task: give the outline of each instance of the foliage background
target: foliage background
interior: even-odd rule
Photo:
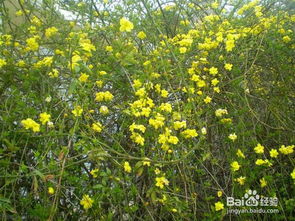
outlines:
[[[270,0],[249,2],[244,0],[220,1],[176,1],[144,0],[139,1],[49,0],[38,1],[28,0],[1,0],[2,21],[0,47],[0,145],[0,211],[3,220],[220,220],[294,220],[294,146],[295,104],[294,81],[294,1],[280,1]],[[248,189],[256,189],[260,195],[278,197],[279,214],[244,214],[240,216],[226,213],[226,196],[241,198]],[[188,129],[195,129],[198,135],[188,138],[182,133],[186,128],[175,129],[175,121],[185,121]],[[25,128],[21,121],[30,118],[40,124],[40,130],[36,132]],[[108,101],[96,102],[96,93],[109,91],[114,97]],[[120,19],[124,17],[132,22],[134,27],[126,31],[120,31]],[[86,211],[80,203],[86,193],[94,201]],[[39,115],[45,112],[51,115],[50,124],[41,125]],[[160,115],[164,117],[163,126],[156,127],[149,121]],[[131,124],[144,125],[145,131],[130,131]],[[70,21],[62,15],[61,9],[73,13]],[[157,185],[157,177],[166,178],[169,184]],[[102,132],[93,129],[93,123],[101,122]],[[146,116],[138,114],[149,105],[151,110]],[[259,142],[265,150],[260,154],[254,149]],[[168,138],[164,147],[159,140],[161,134]],[[104,114],[100,110],[101,105],[107,106],[110,113]],[[73,113],[78,105],[84,110],[81,115]],[[166,103],[170,103],[172,112],[160,106]],[[256,165],[257,159],[269,160],[263,165]],[[59,30],[51,35],[45,33],[53,27]],[[277,150],[278,156],[272,158],[270,154],[271,149]],[[238,177],[246,177],[244,185],[236,181]],[[241,166],[236,170],[232,164],[235,160]],[[221,202],[225,208],[217,209],[216,202]],[[177,137],[177,142],[168,139],[173,135]],[[137,34],[142,31],[146,34],[145,38]],[[145,138],[142,146],[137,139]],[[146,104],[149,97],[154,105]],[[54,194],[48,191],[49,186],[54,189]],[[221,116],[215,113],[226,109]],[[232,68],[226,68],[224,64],[232,64]],[[239,149],[245,157],[236,153]],[[137,108],[131,108],[135,101]],[[54,68],[59,74],[54,76]],[[284,144],[288,150],[281,149]],[[262,185],[262,179],[268,184]]]

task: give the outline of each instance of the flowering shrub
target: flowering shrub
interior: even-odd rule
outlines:
[[[294,164],[295,124],[294,26],[295,18],[292,1],[240,1],[236,0],[226,1],[146,1],[44,0],[40,1],[24,0],[3,0],[1,8],[2,22],[0,40],[0,139],[1,143],[0,156],[0,209],[3,220],[225,220],[233,219],[250,220],[292,220],[294,216],[295,170]],[[249,189],[255,189],[261,196],[278,197],[278,214],[227,214],[227,196],[242,198]]]

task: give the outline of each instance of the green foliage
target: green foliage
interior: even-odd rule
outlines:
[[[121,1],[65,0],[19,1],[5,0],[1,3],[0,69],[0,212],[3,220],[254,220],[294,220],[295,192],[294,146],[295,142],[294,43],[294,23],[295,19],[293,1],[201,1],[125,0]],[[248,190],[256,190],[259,195],[278,199],[278,205],[261,208],[276,210],[280,213],[245,213],[238,215],[230,213],[230,209],[248,209],[253,207],[232,207],[227,204],[227,197],[243,198]]]

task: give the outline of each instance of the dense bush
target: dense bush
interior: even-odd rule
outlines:
[[[295,20],[294,1],[280,0],[249,1],[244,0],[216,1],[181,0],[176,1],[144,0],[101,1],[87,0],[42,0],[1,0],[2,22],[0,40],[0,172],[0,209],[2,220],[227,220],[294,220],[294,187],[295,173],[294,162],[295,126],[294,24]],[[256,190],[260,196],[277,197],[279,205],[264,208],[278,209],[280,213],[248,213],[237,215],[228,213],[227,197],[242,198],[248,190]]]

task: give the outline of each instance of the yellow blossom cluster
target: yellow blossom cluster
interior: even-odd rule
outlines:
[[[104,101],[108,102],[106,101],[110,101],[112,100],[114,96],[108,91],[104,91],[106,92],[100,92],[96,93],[95,97],[95,101],[100,102]]]
[[[92,129],[96,132],[101,132],[103,127],[102,128],[102,124],[99,122],[95,123],[92,124]]]
[[[294,152],[294,149],[295,145],[287,145],[289,146],[282,145],[279,149],[279,150],[282,154],[286,155],[290,154]]]
[[[130,162],[125,161],[124,164],[124,168],[125,172],[130,173],[132,169],[129,163]]]
[[[129,126],[129,129],[131,132],[132,133],[130,137],[134,142],[142,146],[143,146],[145,141],[144,137],[140,134],[136,132],[134,132],[135,130],[139,131],[143,133],[145,133],[146,127],[143,125],[141,125],[133,123],[133,124]]]
[[[58,31],[59,30],[55,27],[49,27],[51,28],[47,28],[45,31],[45,35],[48,39],[49,38],[55,35]]]
[[[85,194],[80,202],[80,206],[81,204],[85,210],[87,210],[92,207],[94,200],[89,197],[89,195]]]
[[[125,18],[121,18],[120,21],[120,31],[123,32],[130,32],[134,27],[133,23],[129,21],[129,20]]]
[[[155,178],[156,182],[156,186],[160,188],[161,189],[163,189],[165,185],[168,186],[169,185],[169,181],[163,176],[161,177],[157,177]]]
[[[267,106],[274,91],[279,94],[290,90],[289,98],[273,99],[284,104],[291,104],[291,98],[295,97],[288,83],[292,61],[288,54],[294,47],[294,31],[290,24],[295,21],[295,16],[283,11],[274,16],[265,7],[265,3],[256,0],[230,8],[215,1],[201,3],[206,15],[196,22],[179,10],[185,5],[188,14],[201,10],[196,2],[176,1],[156,11],[149,7],[147,13],[152,25],[145,23],[145,19],[137,19],[132,10],[132,17],[119,11],[114,13],[116,7],[104,8],[109,1],[104,0],[101,7],[82,22],[80,16],[74,21],[62,21],[69,25],[63,28],[57,23],[51,24],[41,16],[37,17],[25,8],[17,9],[15,15],[30,20],[24,27],[25,38],[17,39],[18,32],[0,36],[0,69],[3,73],[3,81],[9,88],[3,95],[5,108],[12,107],[7,94],[22,95],[26,89],[38,90],[16,102],[20,110],[26,105],[40,111],[36,121],[30,118],[21,120],[22,129],[41,133],[32,135],[41,140],[44,132],[45,140],[37,144],[60,142],[56,137],[67,133],[72,134],[73,149],[67,153],[71,162],[81,156],[89,161],[80,175],[84,181],[83,186],[92,193],[91,187],[110,193],[115,189],[120,196],[122,183],[127,190],[131,186],[146,194],[139,204],[163,205],[163,214],[167,211],[180,221],[182,217],[177,215],[190,210],[181,206],[182,199],[173,200],[176,195],[197,198],[202,203],[194,205],[195,211],[204,211],[209,202],[202,192],[198,193],[182,183],[191,180],[197,183],[204,167],[210,176],[202,176],[202,186],[207,194],[207,186],[213,180],[220,185],[210,190],[217,199],[211,205],[214,215],[208,214],[208,219],[216,219],[224,214],[225,205],[223,199],[232,190],[222,187],[219,174],[229,174],[230,186],[243,192],[247,187],[264,188],[273,193],[273,184],[277,178],[273,174],[283,165],[279,178],[286,174],[295,182],[295,168],[291,165],[295,145],[274,145],[278,141],[291,142],[283,135],[289,131],[287,120],[280,120],[280,110],[274,106]],[[86,210],[91,209],[97,196],[84,194],[80,204]],[[47,152],[60,160],[64,157],[64,149],[46,151],[45,159]],[[143,186],[129,183],[150,176],[153,182],[145,182]],[[97,202],[93,211],[104,219],[105,212]],[[88,16],[87,4],[79,1],[76,7]],[[47,195],[55,195],[55,189],[49,185],[45,190]],[[137,207],[136,198],[130,204],[131,211]],[[39,105],[36,98],[38,93],[43,96]],[[174,183],[169,192],[163,192],[170,184]],[[287,74],[279,75],[276,70],[283,70]],[[65,169],[68,174],[71,164],[67,163]],[[273,62],[270,55],[276,55],[277,62]],[[227,162],[227,167],[222,168],[220,162]],[[44,111],[57,114],[57,118]],[[280,139],[273,141],[280,132]],[[64,176],[65,186],[69,179]],[[170,19],[177,15],[180,19]],[[111,173],[117,173],[119,167],[118,177]],[[268,131],[277,131],[270,135]],[[17,91],[19,86],[24,91]],[[17,82],[17,86],[9,84]],[[77,156],[69,156],[78,152]],[[78,159],[76,166],[80,167]],[[286,67],[281,66],[285,61]]]
[[[21,123],[25,129],[29,130],[30,129],[34,132],[39,132],[40,130],[40,124],[33,120],[34,119],[28,118],[26,119],[21,121]],[[50,121],[51,115],[45,112],[41,113],[40,112],[39,119],[39,120],[43,126],[44,124],[45,126],[46,122],[49,127],[53,127],[53,123]]]
[[[22,125],[26,128],[24,129],[32,129],[33,132],[39,132],[40,130],[40,124],[36,123],[35,121],[30,118],[25,119],[27,120],[23,120],[21,121]]]

